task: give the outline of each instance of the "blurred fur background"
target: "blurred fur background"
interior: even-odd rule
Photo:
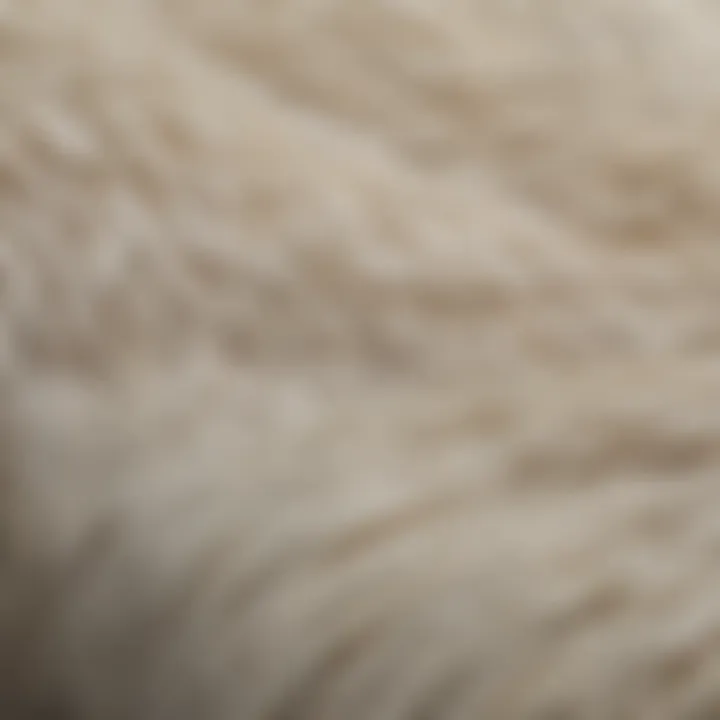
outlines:
[[[708,720],[720,715],[720,6],[711,0],[7,0],[0,5],[0,714],[8,720]]]

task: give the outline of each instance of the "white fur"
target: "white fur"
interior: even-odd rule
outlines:
[[[708,0],[5,0],[0,11],[0,710],[8,720],[697,720],[720,717],[720,5]]]

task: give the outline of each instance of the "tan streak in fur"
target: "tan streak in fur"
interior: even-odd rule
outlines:
[[[696,720],[720,716],[720,444],[720,320],[720,144],[720,25],[716,2],[655,0],[364,0],[8,0],[0,11],[0,705],[7,720],[546,720]]]

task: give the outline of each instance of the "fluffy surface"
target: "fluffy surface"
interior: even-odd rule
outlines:
[[[8,0],[0,6],[0,701],[5,720],[707,720],[720,716],[720,8],[713,0]]]

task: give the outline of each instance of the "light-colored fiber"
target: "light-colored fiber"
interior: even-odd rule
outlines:
[[[7,0],[0,4],[0,714],[4,720],[710,720],[720,717],[720,3],[707,0]]]

